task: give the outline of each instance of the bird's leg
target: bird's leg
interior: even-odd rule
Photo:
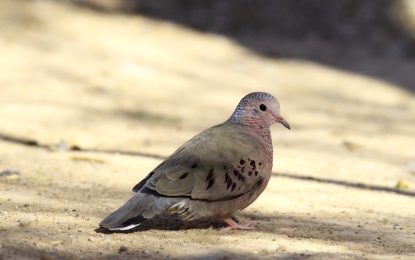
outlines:
[[[249,223],[243,224],[239,224],[235,222],[232,218],[227,218],[223,221],[229,226],[224,228],[224,231],[235,230],[251,230],[255,228],[253,224]]]

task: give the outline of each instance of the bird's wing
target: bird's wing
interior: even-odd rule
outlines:
[[[255,188],[261,180],[261,172],[263,165],[264,151],[258,139],[249,134],[244,128],[239,125],[231,124],[222,124],[206,130],[188,141],[156,168],[142,181],[134,187],[134,191],[144,190],[157,193],[165,196],[186,197],[193,199],[213,201],[231,199],[239,196]]]

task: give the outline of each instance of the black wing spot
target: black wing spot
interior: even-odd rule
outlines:
[[[251,176],[253,172],[251,170],[250,172],[249,170],[248,175]]]
[[[241,159],[240,162],[240,163],[242,166],[245,162],[245,160]]]
[[[207,191],[210,187],[212,187],[214,183],[214,181],[215,179],[211,178],[213,179],[210,179],[208,184],[206,188]]]
[[[182,174],[179,178],[179,179],[183,179],[187,177],[188,176],[188,172],[186,172]]]
[[[229,176],[228,172],[226,172],[225,175],[225,182],[228,190],[229,188],[232,184],[232,181],[230,177]]]
[[[255,171],[255,176],[258,176],[258,171]]]
[[[237,170],[233,170],[233,172],[236,178],[237,176],[238,178],[239,172]]]
[[[234,191],[236,187],[236,183],[233,183],[232,185],[231,192],[233,192]]]
[[[229,189],[233,183],[232,180],[229,179],[228,183],[227,181],[227,189]]]
[[[251,160],[250,165],[252,166],[252,170],[255,170],[256,168],[256,164],[255,160]]]
[[[191,167],[191,168],[195,168],[199,165],[196,164],[193,164]]]
[[[207,181],[213,178],[214,173],[214,169],[212,169],[214,168],[210,169],[208,174],[205,180],[206,181]]]
[[[243,173],[245,169],[245,167],[242,167],[241,169],[241,173]]]
[[[227,188],[228,190],[229,188],[232,184],[232,180],[229,175],[227,171],[225,174],[225,181]]]

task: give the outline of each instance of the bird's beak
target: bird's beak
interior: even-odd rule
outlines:
[[[283,125],[288,129],[290,130],[291,129],[289,124],[283,117],[279,116],[275,116],[277,122],[281,123]]]

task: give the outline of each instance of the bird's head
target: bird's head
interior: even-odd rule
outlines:
[[[280,106],[278,101],[275,97],[270,94],[262,92],[254,92],[245,96],[239,103],[235,110],[230,119],[233,122],[250,125],[260,125],[269,126],[275,123],[280,123],[286,127],[286,128],[290,129],[289,123],[281,116],[280,111]]]

